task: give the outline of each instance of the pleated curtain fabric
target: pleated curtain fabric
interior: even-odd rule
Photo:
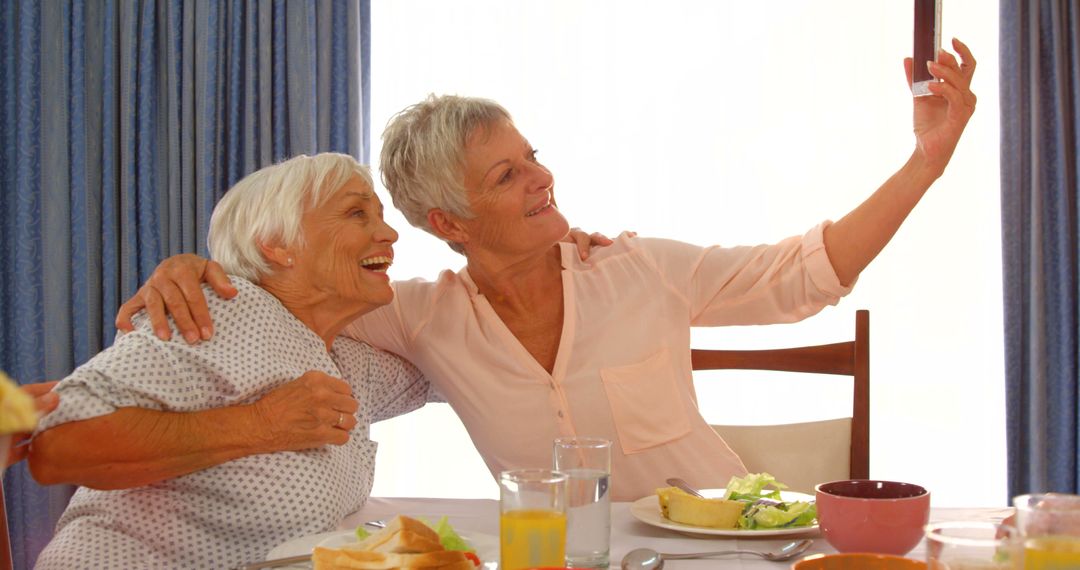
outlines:
[[[185,251],[206,254],[205,242],[211,210],[222,193],[247,173],[295,154],[337,150],[368,162],[368,2],[359,0],[86,0],[0,0],[0,252],[0,368],[23,383],[60,378],[113,342],[115,312],[164,257]],[[69,497],[70,489],[39,487],[21,464],[8,470],[4,478],[15,568],[31,568]]]
[[[1080,266],[1078,260],[1080,133],[1080,4],[1074,0],[1000,0],[1002,206],[1009,496],[1039,491],[1080,492],[1080,421],[1080,369],[1077,362],[1080,351]]]

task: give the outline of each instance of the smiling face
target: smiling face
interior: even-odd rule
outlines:
[[[536,151],[508,119],[474,131],[465,142],[465,187],[474,218],[460,221],[468,235],[467,251],[476,248],[498,254],[519,254],[545,251],[569,232],[568,223],[553,203],[553,176],[536,158]]]
[[[320,206],[306,211],[301,222],[305,244],[295,252],[293,271],[301,287],[311,289],[319,297],[345,305],[369,310],[389,303],[394,299],[387,271],[393,260],[393,244],[398,238],[397,232],[383,221],[383,206],[371,189],[359,176],[354,176]]]

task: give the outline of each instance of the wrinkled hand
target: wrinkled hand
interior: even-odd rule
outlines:
[[[941,49],[935,62],[929,62],[928,67],[931,74],[942,81],[927,84],[932,96],[914,97],[913,127],[917,142],[917,150],[925,159],[928,165],[941,171],[947,165],[970,118],[974,112],[977,100],[970,87],[977,63],[968,47],[956,38],[951,43],[962,59],[959,64],[953,55]],[[909,88],[912,84],[913,63],[911,58],[906,58],[904,64]]]
[[[349,439],[349,432],[357,423],[355,416],[360,404],[352,397],[349,385],[344,381],[319,371],[308,371],[298,378],[283,385],[269,393],[252,405],[257,425],[252,431],[256,434],[262,434],[264,446],[270,451],[295,451],[320,447],[327,444],[344,445]]]
[[[614,242],[610,238],[599,232],[589,234],[579,228],[575,227],[570,229],[569,233],[564,237],[562,241],[575,244],[578,250],[580,259],[584,261],[589,257],[591,248],[595,246],[604,247],[609,246]],[[633,231],[630,235],[637,235]]]
[[[165,341],[172,337],[166,316],[171,316],[186,341],[191,344],[212,338],[213,325],[201,286],[203,282],[208,283],[219,296],[228,300],[238,294],[223,269],[218,263],[190,254],[181,254],[165,259],[135,295],[121,306],[114,323],[117,329],[129,332],[134,329],[130,318],[144,308],[149,316],[156,336]]]
[[[21,386],[22,390],[34,398],[35,407],[42,416],[54,410],[59,405],[59,395],[51,391],[59,381],[52,381]],[[7,452],[4,468],[25,459],[29,450],[29,445],[24,445],[31,435],[30,433],[12,434],[10,447]]]

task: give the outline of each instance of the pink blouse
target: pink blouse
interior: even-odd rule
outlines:
[[[343,333],[400,355],[416,364],[456,411],[493,475],[504,469],[551,466],[552,439],[562,436],[597,436],[612,439],[612,500],[634,500],[652,493],[667,477],[679,476],[699,487],[723,487],[732,475],[745,475],[745,466],[699,414],[691,372],[690,327],[796,322],[836,302],[851,289],[841,286],[823,248],[824,222],[807,233],[774,244],[749,247],[701,247],[669,240],[619,236],[611,247],[594,249],[590,258],[581,262],[573,245],[561,243],[565,316],[554,371],[549,374],[513,336],[472,281],[467,270],[443,272],[435,282],[415,280],[397,282],[394,303],[361,317]]]

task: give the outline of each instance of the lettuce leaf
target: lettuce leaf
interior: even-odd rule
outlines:
[[[761,473],[752,473],[742,478],[733,476],[729,481],[726,487],[725,499],[736,500],[747,498],[769,498],[779,500],[780,495],[779,491],[787,488],[785,484],[780,483],[769,473],[763,472]],[[766,486],[771,486],[775,489],[768,493],[762,493]]]
[[[751,505],[740,518],[738,526],[742,529],[772,529],[789,527],[806,526],[812,524],[816,518],[816,505],[809,502],[798,501],[771,505]]]
[[[470,552],[476,551],[463,539],[456,532],[450,524],[447,516],[443,516],[433,528],[439,536],[441,543],[446,550],[456,550]]]
[[[739,529],[771,529],[812,525],[816,518],[816,506],[813,502],[801,501],[784,502],[780,491],[788,487],[777,481],[770,473],[750,473],[744,477],[732,477],[726,488],[724,499],[743,501],[747,503],[738,523]]]

